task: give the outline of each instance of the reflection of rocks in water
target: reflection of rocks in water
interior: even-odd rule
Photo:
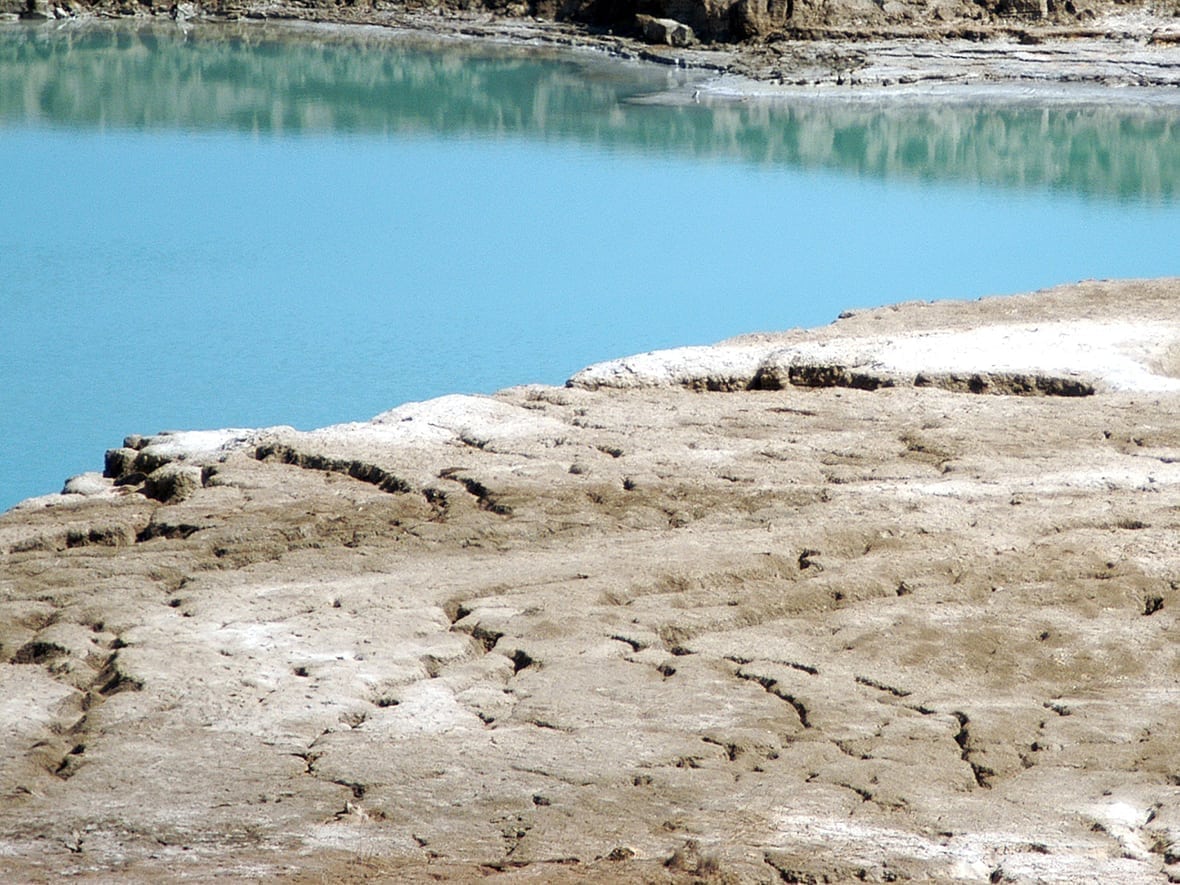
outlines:
[[[667,82],[664,70],[631,77],[630,82],[585,71],[582,64],[538,50],[482,49],[469,45],[411,44],[386,38],[350,39],[254,27],[192,28],[185,36],[174,29],[89,27],[70,32],[13,31],[0,37],[0,118],[39,118],[82,125],[224,128],[273,133],[333,130],[365,132],[410,131],[512,132],[543,126],[546,119],[563,115],[573,117],[614,101],[619,90],[639,91],[660,88]]]
[[[358,133],[511,134],[670,155],[733,158],[761,164],[832,169],[875,178],[912,177],[1018,187],[1045,187],[1101,196],[1171,198],[1180,178],[1180,113],[1170,108],[1057,107],[939,105],[927,102],[888,106],[813,102],[786,104],[759,102],[671,105],[634,101],[678,82],[667,70],[561,56],[450,44],[425,50],[387,37],[341,38],[244,27],[171,31],[117,27],[50,33],[37,30],[6,32],[0,38],[0,119],[35,120],[108,127],[178,127],[282,134],[322,131]]]
[[[683,133],[698,146],[698,153],[732,154],[760,163],[845,170],[876,178],[908,177],[978,182],[1017,187],[1047,187],[1099,195],[1170,197],[1177,193],[1180,164],[1180,116],[1174,111],[1102,107],[1066,108],[955,106],[920,103],[886,108],[812,102],[778,108],[766,104],[715,105],[709,133]],[[713,140],[712,150],[704,148],[705,139]]]

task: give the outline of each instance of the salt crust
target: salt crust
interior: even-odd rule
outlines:
[[[1180,379],[1158,374],[1150,368],[1153,360],[1180,339],[1180,325],[1074,320],[1028,324],[998,324],[963,330],[940,330],[888,336],[836,337],[783,346],[770,342],[680,348],[651,352],[592,365],[570,378],[573,385],[591,388],[706,386],[709,378],[752,381],[762,366],[827,365],[873,370],[881,374],[913,377],[920,373],[1020,373],[1032,375],[1083,375],[1098,382],[1105,391],[1154,392],[1180,390]]]

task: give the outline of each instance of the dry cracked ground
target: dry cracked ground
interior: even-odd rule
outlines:
[[[0,872],[5,881],[143,881],[259,877],[300,882],[389,880],[811,882],[930,880],[1180,882],[1180,630],[1180,281],[1088,285],[972,304],[909,305],[855,315],[823,330],[738,342],[762,351],[761,368],[669,379],[635,369],[572,388],[532,387],[406,406],[366,423],[301,434],[288,429],[132,438],[107,456],[108,476],[72,480],[69,494],[34,500],[0,517]],[[1140,373],[1000,374],[933,372],[917,387],[862,345],[1004,325],[1034,331],[1079,318],[1148,330],[1141,346],[1119,345]],[[815,343],[859,341],[853,361],[814,364]],[[811,368],[768,378],[768,347],[796,344],[770,362]]]

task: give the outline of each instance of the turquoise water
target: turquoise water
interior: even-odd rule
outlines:
[[[102,452],[133,431],[288,423],[304,428],[367,417],[404,401],[530,382],[557,383],[589,362],[659,347],[710,342],[742,332],[826,323],[842,309],[916,298],[972,297],[1089,278],[1180,274],[1180,111],[1177,107],[800,103],[693,103],[683,72],[584,58],[393,41],[368,32],[352,37],[255,29],[63,29],[0,26],[0,508],[55,489],[71,473],[102,468]],[[669,104],[644,98],[671,87],[681,89]]]

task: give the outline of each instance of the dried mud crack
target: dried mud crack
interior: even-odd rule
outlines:
[[[258,878],[302,882],[331,880],[628,882],[927,881],[1163,882],[1180,878],[1180,656],[1180,381],[1174,364],[1176,281],[1095,284],[970,304],[911,305],[852,315],[826,329],[728,342],[683,361],[677,351],[632,358],[626,376],[603,364],[566,389],[534,387],[406,405],[366,423],[301,433],[285,428],[128,438],[83,494],[36,498],[0,517],[0,878],[10,881]],[[1082,316],[1119,334],[1084,370],[1094,394],[1072,398],[913,385],[813,387],[706,389],[735,348],[755,348],[747,372],[823,347],[901,366],[906,341],[930,356],[940,336],[963,335],[956,359],[981,338],[1053,333]],[[1012,373],[1052,376],[1032,361]]]

